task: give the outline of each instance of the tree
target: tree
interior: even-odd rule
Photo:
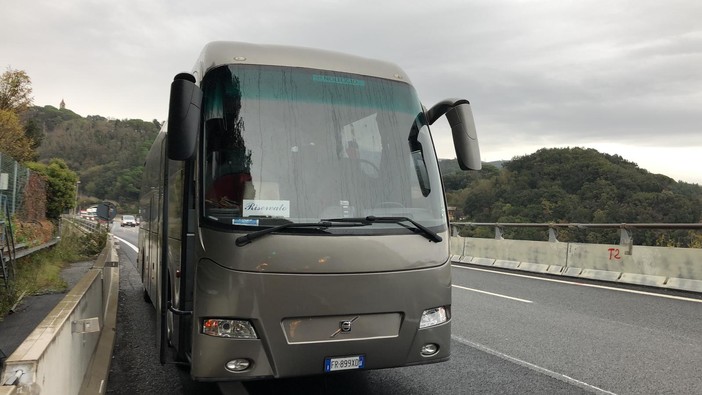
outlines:
[[[33,149],[33,144],[32,140],[26,137],[20,122],[16,114],[11,111],[0,109],[0,150],[9,155],[18,162],[23,162],[34,159],[35,153]]]
[[[28,119],[25,123],[24,129],[24,133],[27,138],[31,140],[33,150],[36,150],[40,145],[44,138],[44,132],[40,126],[38,125],[36,121],[32,119]]]
[[[32,91],[31,80],[25,71],[21,70],[14,70],[8,67],[8,70],[0,76],[0,110],[4,110],[13,112],[18,115],[22,113],[32,105],[33,99],[31,95]]]
[[[27,167],[42,175],[45,179],[47,184],[47,217],[57,219],[60,215],[74,206],[76,197],[76,189],[78,178],[77,174],[68,168],[65,162],[61,159],[52,159],[48,165],[40,163],[28,163]]]
[[[37,145],[29,136],[28,138],[19,116],[26,111],[31,105],[33,100],[31,96],[32,91],[30,78],[23,70],[14,70],[8,67],[8,70],[0,76],[0,146],[3,152],[7,153],[19,162],[24,162],[35,158],[34,150]],[[32,130],[30,132],[34,133],[36,131]]]

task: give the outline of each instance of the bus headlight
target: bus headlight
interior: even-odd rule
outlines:
[[[230,338],[249,339],[254,339],[258,338],[254,328],[250,321],[242,320],[222,319],[214,318],[204,319],[202,325],[202,333],[210,336]]]
[[[419,328],[421,329],[430,327],[438,325],[448,321],[449,315],[448,309],[442,306],[425,310],[422,314],[420,321]]]

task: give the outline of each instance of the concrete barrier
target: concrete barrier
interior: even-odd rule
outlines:
[[[460,256],[464,255],[464,250],[465,238],[457,236],[452,236],[449,241],[450,245],[450,249],[451,253]]]
[[[86,273],[76,285],[7,359],[0,380],[0,395],[16,394],[79,394],[86,383],[92,383],[99,372],[104,371],[103,383],[109,368],[109,357],[114,340],[109,346],[110,350],[107,360],[107,370],[104,361],[99,360],[99,342],[109,341],[110,332],[114,336],[119,280],[118,258],[110,237],[106,246],[91,269]],[[95,394],[102,393],[104,387],[94,391],[94,385],[88,393]],[[107,346],[100,343],[103,348]]]
[[[533,272],[540,273],[547,273],[549,272],[549,268],[553,266],[555,267],[555,265],[551,265],[535,263],[527,262],[520,262],[520,264],[518,268],[520,270]],[[560,269],[559,272],[560,274]]]
[[[685,279],[677,278],[668,278],[666,282],[665,287],[690,291],[697,292],[702,292],[702,280]]]
[[[518,261],[504,260],[498,259],[493,263],[493,267],[497,267],[511,269],[517,269],[521,263]]]
[[[658,276],[642,274],[632,273],[622,273],[621,277],[617,280],[620,282],[632,284],[646,285],[647,286],[664,287],[666,283],[667,278],[664,276]]]
[[[519,240],[503,240],[472,238],[465,238],[464,242],[463,255],[470,255],[476,257],[482,257],[508,261],[514,261],[536,263],[550,265],[563,265],[567,261],[568,247],[568,243],[554,243],[544,242],[536,249],[533,244],[538,242]],[[453,243],[460,244],[458,241]]]
[[[546,272],[547,274],[560,275],[564,273],[565,268],[564,266],[556,265],[549,265]]]
[[[462,262],[466,262],[478,265],[487,266],[492,266],[495,262],[496,261],[494,258],[490,258],[472,257],[470,260],[466,261],[461,260]]]
[[[622,274],[621,272],[611,271],[606,270],[588,269],[583,269],[578,276],[586,278],[603,281],[615,281],[619,280]]]
[[[451,241],[452,254],[461,255],[459,258],[453,257],[452,261],[565,276],[659,287],[698,292],[702,292],[702,249],[694,248],[681,248],[550,242],[543,242],[519,240],[505,240],[474,238],[466,238],[454,236]]]
[[[571,277],[579,277],[583,270],[582,268],[576,267],[564,267],[563,272],[562,270],[561,275]]]

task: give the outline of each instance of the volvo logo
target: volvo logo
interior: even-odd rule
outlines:
[[[339,327],[341,330],[341,332],[350,332],[351,330],[352,325],[352,321],[348,320],[346,321],[342,321],[339,323]]]
[[[352,329],[352,325],[355,320],[359,318],[359,316],[357,316],[349,320],[343,320],[339,322],[339,328],[335,331],[332,333],[330,337],[334,337],[340,333],[350,333]]]

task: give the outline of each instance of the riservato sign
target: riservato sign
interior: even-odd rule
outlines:
[[[290,202],[287,200],[263,200],[243,199],[243,217],[279,217],[290,218]]]

